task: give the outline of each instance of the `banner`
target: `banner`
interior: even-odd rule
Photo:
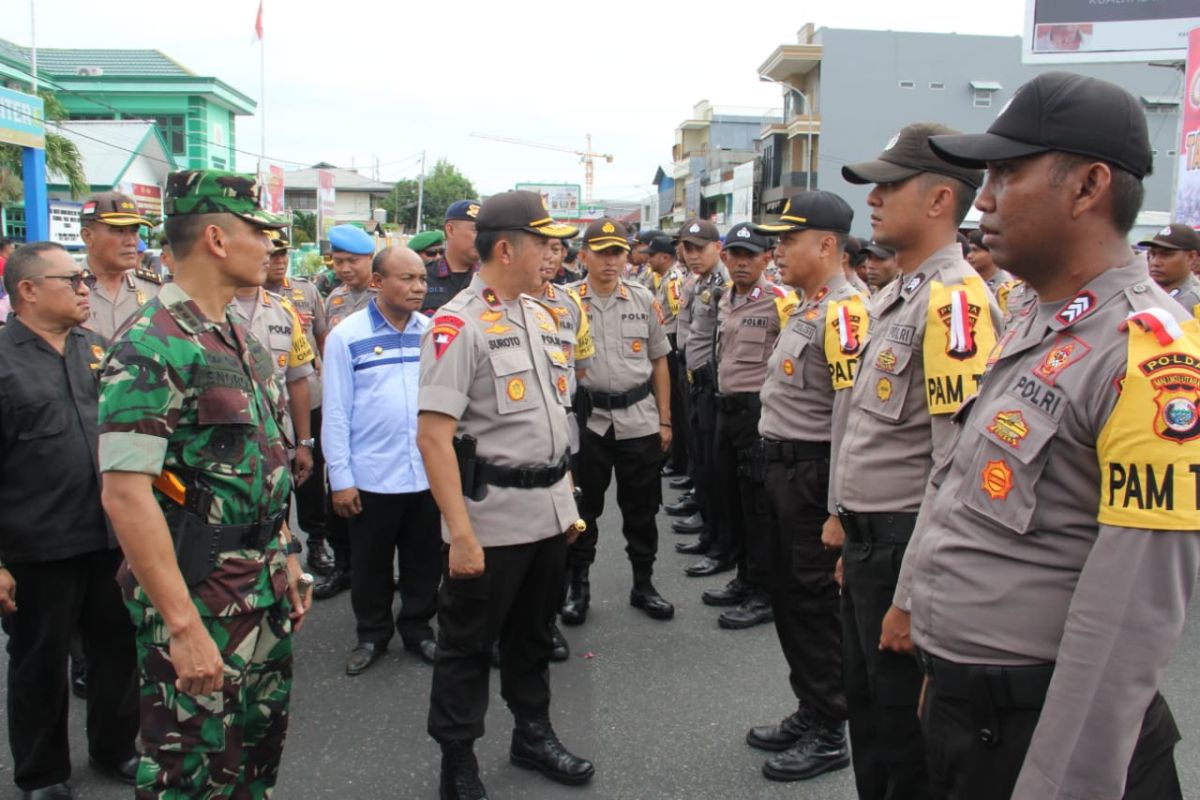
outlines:
[[[264,209],[270,213],[280,215],[285,214],[284,194],[285,184],[284,167],[280,164],[263,160],[259,164],[259,180],[263,190],[262,202]]]
[[[1184,60],[1186,51],[1188,31],[1200,24],[1200,4],[1193,0],[1138,0],[1134,2],[1121,2],[1117,0],[1027,0],[1022,59],[1026,64],[1099,63],[1158,60]]]
[[[576,184],[519,183],[514,188],[519,191],[530,191],[540,194],[551,216],[557,219],[577,219],[580,215],[580,208],[581,186]]]
[[[84,247],[81,235],[80,215],[83,203],[57,200],[50,200],[49,205],[49,240],[70,249]]]
[[[160,186],[130,182],[122,182],[117,186],[118,190],[132,197],[140,214],[152,219],[161,218],[163,213],[162,190]]]
[[[726,221],[731,225],[752,221],[753,209],[753,190],[755,170],[755,161],[750,161],[743,164],[735,166],[731,186],[731,203]]]
[[[336,225],[336,210],[335,173],[329,170],[318,170],[318,183],[317,202],[319,238],[327,239],[329,230]]]
[[[1194,228],[1200,228],[1200,26],[1190,31],[1185,85],[1184,83],[1182,138],[1179,150],[1179,169],[1173,219],[1178,222],[1190,225]]]
[[[45,136],[44,131],[44,103],[39,97],[0,87],[0,142],[26,147],[44,149]]]

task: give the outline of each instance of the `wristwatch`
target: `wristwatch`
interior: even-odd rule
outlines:
[[[299,540],[293,537],[289,541],[287,547],[287,555],[300,555],[303,551],[303,547]]]
[[[315,446],[315,438],[307,438],[305,439],[300,439],[297,443],[298,446],[303,446],[307,447],[311,449]]]

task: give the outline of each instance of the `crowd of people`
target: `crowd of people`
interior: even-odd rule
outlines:
[[[586,625],[604,505],[612,484],[630,568],[629,605],[665,625],[676,609],[654,586],[664,482],[683,493],[666,505],[693,578],[727,577],[699,594],[727,630],[774,624],[797,705],[778,722],[748,729],[768,780],[799,781],[852,766],[859,798],[1182,798],[1172,751],[1180,736],[1158,686],[1180,632],[1200,565],[1200,280],[1200,233],[1174,223],[1132,249],[1128,241],[1152,159],[1139,101],[1112,83],[1053,72],[1026,83],[985,134],[964,134],[930,121],[905,126],[876,158],[842,168],[847,182],[868,185],[869,242],[850,236],[857,211],[833,190],[796,192],[773,221],[719,227],[695,217],[673,232],[634,230],[607,216],[579,230],[552,218],[539,195],[518,191],[450,204],[443,227],[382,250],[361,227],[333,227],[328,270],[311,280],[290,276],[285,221],[263,211],[253,177],[204,169],[172,173],[165,190],[164,274],[139,266],[138,229],[151,224],[125,194],[101,192],[82,206],[85,262],[46,241],[17,246],[1,267],[12,312],[0,332],[0,605],[9,642],[9,737],[17,786],[32,799],[71,798],[67,716],[70,688],[86,697],[89,764],[146,798],[270,797],[278,774],[291,699],[292,639],[317,601],[349,591],[356,628],[346,675],[370,670],[398,634],[404,650],[432,665],[427,731],[440,747],[442,800],[486,799],[476,757],[494,668],[514,720],[510,761],[568,786],[589,782],[596,767],[564,746],[552,724],[549,662],[570,656],[563,626]],[[971,205],[983,212],[977,231],[959,233]]]

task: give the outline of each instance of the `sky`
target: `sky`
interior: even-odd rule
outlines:
[[[189,5],[175,0],[124,0],[119,9],[73,0],[0,0],[1,36],[28,46],[32,4],[38,47],[154,48],[162,51],[199,75],[215,76],[256,100],[265,96],[264,112],[237,120],[237,148],[258,155],[265,116],[267,156],[290,169],[324,161],[373,176],[376,161],[383,181],[417,176],[423,151],[429,166],[442,157],[454,163],[484,195],[509,189],[519,182],[583,183],[583,166],[576,155],[473,138],[476,132],[581,150],[590,132],[595,151],[614,155],[613,163],[597,162],[594,197],[635,202],[648,194],[656,167],[670,162],[675,129],[700,101],[765,110],[782,105],[778,86],[758,80],[756,69],[780,44],[796,42],[796,32],[808,21],[820,26],[1020,36],[1025,0],[978,3],[961,0],[845,0],[839,3],[786,3],[743,0],[728,4],[568,4],[463,0],[428,2],[264,0],[264,45],[253,36],[258,0],[213,0]],[[255,170],[257,156],[240,154],[238,169]],[[265,56],[265,83],[260,81],[260,56]]]

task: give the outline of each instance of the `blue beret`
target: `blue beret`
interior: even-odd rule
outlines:
[[[375,250],[375,243],[372,237],[359,227],[348,224],[343,224],[332,227],[329,233],[329,239],[332,249],[359,255],[374,254]]]
[[[465,220],[474,221],[478,215],[479,209],[481,204],[479,200],[469,199],[456,201],[448,207],[445,216],[445,221],[460,220]]]

